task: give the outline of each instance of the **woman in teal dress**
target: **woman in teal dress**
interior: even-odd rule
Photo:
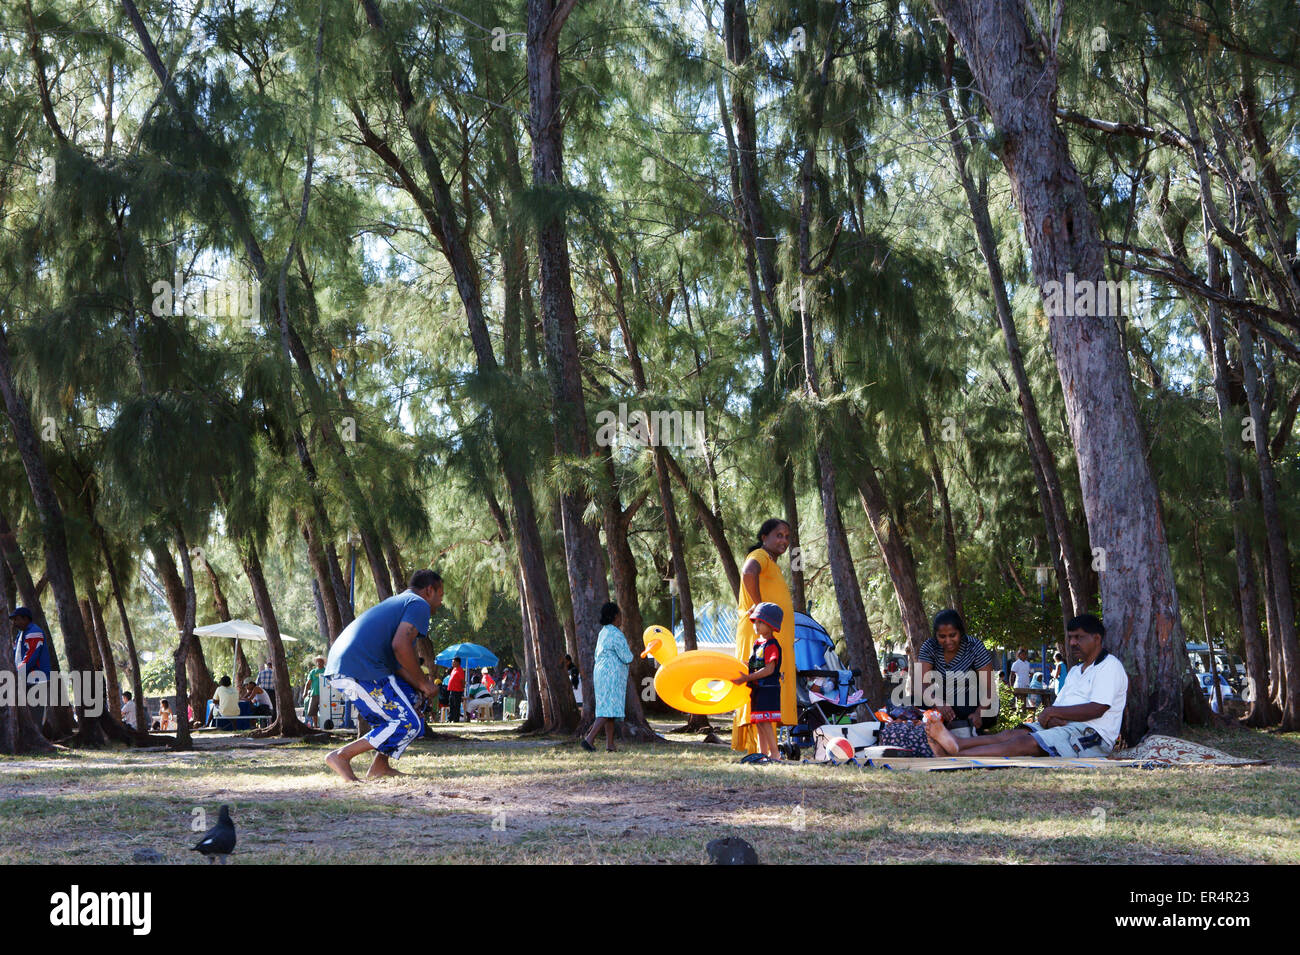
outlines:
[[[602,726],[604,727],[608,752],[615,752],[614,739],[615,720],[624,719],[628,673],[633,657],[625,636],[620,629],[622,618],[617,603],[609,602],[602,607],[600,617],[602,628],[599,634],[595,654],[593,681],[595,688],[595,720],[587,735],[581,741],[584,749],[594,751],[593,741]]]

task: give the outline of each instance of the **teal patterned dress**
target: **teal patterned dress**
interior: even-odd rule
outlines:
[[[625,636],[615,625],[607,624],[600,631],[596,648],[594,667],[595,701],[595,716],[616,719],[624,719],[628,670],[633,658]]]

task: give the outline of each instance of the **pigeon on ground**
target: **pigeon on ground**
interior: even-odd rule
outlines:
[[[227,805],[221,805],[217,824],[207,832],[192,849],[206,856],[210,864],[217,859],[224,865],[227,857],[234,849],[236,842],[236,832]]]
[[[754,848],[743,839],[736,837],[727,837],[709,842],[706,847],[711,863],[718,865],[758,865],[758,859]]]

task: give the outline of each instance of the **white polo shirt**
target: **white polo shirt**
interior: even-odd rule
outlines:
[[[1105,658],[1089,666],[1077,665],[1071,667],[1053,704],[1056,708],[1091,703],[1101,703],[1108,707],[1107,711],[1096,719],[1082,722],[1092,727],[1112,746],[1119,735],[1127,696],[1128,677],[1121,660],[1108,652]]]

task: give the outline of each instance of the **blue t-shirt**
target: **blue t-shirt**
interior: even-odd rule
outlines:
[[[431,616],[429,604],[417,594],[409,590],[384,600],[366,611],[345,628],[330,649],[325,672],[328,677],[343,676],[358,680],[385,680],[399,671],[392,643],[400,624],[411,623],[420,635],[427,635]]]

